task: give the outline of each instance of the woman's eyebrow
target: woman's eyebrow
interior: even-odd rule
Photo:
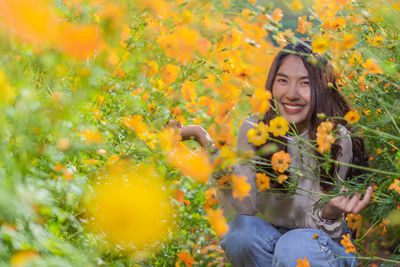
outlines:
[[[276,74],[276,76],[282,76],[280,77],[290,78],[288,76],[284,74],[279,72],[279,73]],[[309,79],[309,77],[307,76],[303,76],[298,79]]]

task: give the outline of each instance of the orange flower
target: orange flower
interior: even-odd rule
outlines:
[[[63,52],[78,59],[85,60],[94,56],[96,49],[99,49],[101,41],[98,33],[98,29],[94,26],[86,25],[75,25],[71,23],[63,23],[57,37],[55,38],[56,42],[56,46]]]
[[[376,61],[370,58],[366,60],[366,62],[361,65],[366,69],[367,72],[375,74],[383,74],[383,70],[381,68],[376,62]]]
[[[238,176],[235,174],[233,174],[232,177],[233,197],[237,198],[241,201],[244,197],[251,195],[249,193],[251,189],[251,185],[247,183],[246,178],[246,176]]]
[[[278,176],[278,183],[281,184],[288,179],[287,175],[282,174]]]
[[[305,259],[298,259],[297,261],[298,265],[295,266],[297,267],[310,267],[309,263],[306,257],[303,258]]]
[[[393,181],[394,182],[390,184],[389,189],[392,190],[396,191],[399,195],[400,193],[400,180],[396,179]]]
[[[318,147],[318,150],[322,153],[324,153],[330,151],[331,147],[331,145],[335,142],[335,138],[333,134],[331,134],[331,132],[334,126],[332,122],[326,121],[328,122],[322,122],[317,128],[316,139]]]
[[[270,178],[264,173],[257,173],[256,178],[257,176],[257,185],[260,191],[264,191],[270,188]]]
[[[285,135],[289,129],[289,125],[287,121],[284,117],[276,117],[270,121],[270,125],[269,130],[275,137],[278,137],[280,135]]]
[[[303,34],[307,31],[312,27],[312,23],[308,21],[307,20],[306,16],[299,16],[298,19],[298,28],[295,30]]]
[[[222,209],[218,209],[214,210],[212,209],[208,209],[207,212],[207,214],[210,220],[210,223],[212,227],[218,236],[221,236],[228,232],[229,227],[224,216],[223,215]]]
[[[274,21],[279,22],[282,18],[283,17],[283,13],[281,9],[279,8],[275,8],[272,14],[271,13],[271,17]]]
[[[343,240],[342,238],[341,243],[345,248],[346,248],[345,253],[355,253],[356,251],[355,246],[353,244],[350,240],[350,234],[345,234],[347,235],[342,235]]]
[[[285,172],[289,167],[289,164],[291,160],[290,158],[290,154],[282,150],[283,151],[276,152],[272,155],[271,162],[273,170],[277,171],[281,173]]]
[[[351,125],[357,122],[360,118],[360,116],[357,110],[351,110],[345,114],[344,118],[347,122],[347,123]]]
[[[182,94],[186,102],[187,101],[195,102],[196,98],[196,90],[195,85],[193,82],[186,80],[182,85]]]
[[[161,75],[163,83],[168,85],[176,80],[179,74],[180,70],[180,69],[178,66],[170,64],[167,64],[163,66],[161,73]]]
[[[192,151],[184,144],[180,143],[173,149],[168,153],[168,160],[171,165],[178,168],[182,171],[183,175],[187,175],[202,183],[206,183],[208,178],[211,174],[213,170],[212,166],[209,162],[208,156],[206,152],[200,149],[196,152]]]
[[[190,252],[185,251],[181,251],[181,252],[177,254],[179,260],[185,264],[189,267],[192,267],[195,262],[194,258],[188,253]]]
[[[362,222],[362,216],[359,214],[353,214],[351,213],[347,215],[345,219],[347,223],[347,226],[351,229],[357,229],[361,226]]]
[[[320,235],[316,234],[311,238],[314,239],[318,239],[320,237],[318,236]]]

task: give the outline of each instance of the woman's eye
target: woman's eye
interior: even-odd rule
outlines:
[[[302,84],[307,86],[310,85],[310,81],[302,81]]]
[[[278,78],[277,81],[282,84],[286,84],[287,82],[287,80],[283,78]]]

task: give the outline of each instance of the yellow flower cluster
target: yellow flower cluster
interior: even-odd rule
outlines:
[[[269,127],[262,122],[258,123],[256,128],[252,128],[248,130],[247,135],[249,142],[255,145],[256,146],[260,146],[266,143],[268,136],[269,138],[269,132],[268,134],[269,128]]]

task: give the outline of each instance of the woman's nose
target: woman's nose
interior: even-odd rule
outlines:
[[[299,89],[297,84],[295,83],[289,83],[289,87],[288,85],[287,90],[285,96],[288,100],[293,101],[299,99]]]

